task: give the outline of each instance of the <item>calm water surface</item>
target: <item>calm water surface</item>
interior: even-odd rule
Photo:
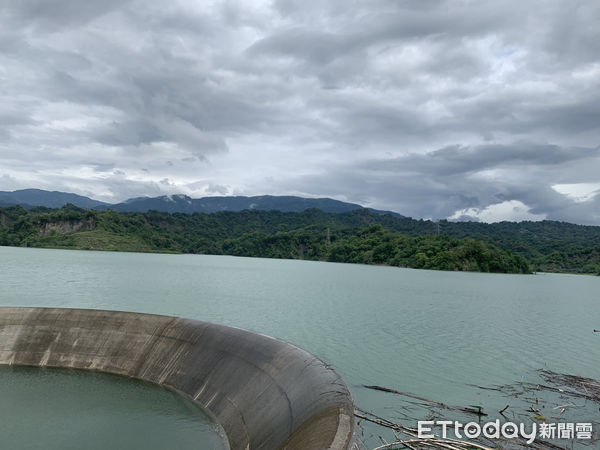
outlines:
[[[181,450],[214,449],[224,449],[218,429],[198,406],[174,393],[150,384],[112,375],[72,370],[0,366],[0,448],[35,450],[85,450],[177,449]]]
[[[482,405],[492,413],[513,402],[500,392],[479,390],[470,385],[489,386],[536,380],[539,368],[600,379],[600,336],[591,330],[600,328],[600,277],[542,274],[530,276],[427,271],[384,267],[314,262],[196,255],[166,255],[12,248],[0,247],[0,303],[4,305],[97,308],[175,315],[231,325],[282,338],[304,348],[333,365],[351,387],[358,406],[392,419],[402,420],[407,413],[398,396],[364,389],[361,384],[381,385],[455,405]],[[379,444],[379,435],[386,436],[386,431],[368,425],[364,431],[364,440],[371,445]],[[587,405],[579,410],[581,421],[599,421],[598,408]]]

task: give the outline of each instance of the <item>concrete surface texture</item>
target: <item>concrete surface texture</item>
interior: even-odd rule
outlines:
[[[177,391],[201,405],[222,427],[231,449],[346,449],[351,447],[354,424],[353,415],[354,407],[350,392],[338,374],[315,356],[286,342],[244,330],[194,320],[165,316],[113,311],[51,308],[0,307],[0,364],[58,367],[101,371],[148,381]]]

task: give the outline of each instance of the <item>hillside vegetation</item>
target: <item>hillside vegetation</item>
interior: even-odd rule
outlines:
[[[60,209],[35,208],[26,210],[18,206],[0,208],[0,245],[82,249],[219,254],[277,258],[289,258],[447,270],[526,273],[532,270],[589,273],[600,273],[600,227],[588,227],[549,221],[493,224],[440,222],[439,226],[433,222],[378,214],[363,209],[338,214],[312,209],[302,212],[261,211],[222,212],[210,214],[172,214],[152,211],[145,213],[118,213],[112,210],[102,211],[86,210],[68,205]]]

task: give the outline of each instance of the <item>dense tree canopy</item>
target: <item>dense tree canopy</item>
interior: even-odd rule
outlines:
[[[59,209],[35,208],[27,211],[19,206],[0,208],[0,245],[132,251],[199,253],[278,258],[288,258],[370,264],[379,264],[428,269],[525,273],[534,270],[598,273],[600,269],[600,227],[588,227],[550,221],[488,224],[465,222],[434,222],[374,214],[365,210],[336,214],[313,209],[302,212],[259,211],[223,212],[208,214],[172,214],[153,211],[146,213],[118,213],[112,210],[102,211],[86,210],[69,205]]]

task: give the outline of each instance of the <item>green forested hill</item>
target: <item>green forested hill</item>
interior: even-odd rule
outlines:
[[[343,233],[331,236],[327,241],[327,229],[311,226],[292,231],[269,234],[258,232],[247,233],[238,238],[226,240],[221,248],[225,254],[244,256],[266,256],[278,258],[297,258],[349,263],[378,264],[427,269],[515,273],[530,273],[526,259],[483,242],[471,239],[459,239],[446,236],[434,236],[430,235],[414,237],[388,230],[379,225],[373,225],[367,228],[358,230],[351,234]]]
[[[528,272],[528,267],[534,270],[600,273],[600,227],[588,227],[552,221],[490,224],[441,221],[438,225],[434,222],[376,214],[365,209],[336,214],[313,209],[302,212],[258,211],[224,212],[209,214],[171,214],[159,212],[131,213],[85,210],[69,205],[59,209],[36,208],[29,210],[17,207],[0,208],[0,245],[138,251],[202,253],[281,258],[295,258],[449,270],[465,270],[503,272]]]
[[[545,221],[503,222],[490,224],[473,222],[457,222],[441,221],[437,224],[430,221],[407,219],[396,219],[385,217],[383,225],[392,230],[412,235],[437,234],[439,224],[439,233],[458,238],[467,237],[488,242],[500,248],[513,252],[526,258],[533,270],[551,272],[600,273],[600,226],[587,226],[555,221]]]

